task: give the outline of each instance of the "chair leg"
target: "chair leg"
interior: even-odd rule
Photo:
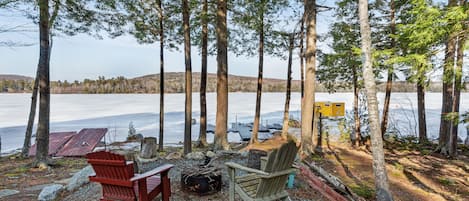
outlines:
[[[137,197],[138,195],[139,201],[149,201],[148,199],[147,188],[147,184],[146,179],[143,179],[138,181],[138,189],[139,191]]]
[[[230,179],[229,192],[229,201],[234,201],[235,195],[235,169],[233,168],[229,168],[229,171],[228,171]]]
[[[169,197],[171,196],[171,191],[170,180],[167,174],[167,172],[161,174],[162,184],[162,201],[169,201]]]

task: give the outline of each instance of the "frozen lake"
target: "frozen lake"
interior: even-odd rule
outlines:
[[[159,94],[52,94],[51,99],[51,132],[62,131],[78,131],[83,128],[91,128],[102,127],[110,129],[106,137],[107,142],[126,139],[129,123],[132,121],[137,131],[145,136],[158,136],[159,118]],[[2,152],[10,151],[21,147],[24,137],[25,127],[29,113],[30,101],[30,94],[0,94],[0,134],[2,138]],[[417,108],[417,98],[416,93],[393,93],[391,101],[390,121],[399,128],[400,132],[416,136]],[[165,94],[165,143],[177,143],[183,140],[184,126],[184,94]],[[236,122],[252,122],[254,114],[256,93],[229,93],[229,123]],[[262,123],[280,123],[282,118],[285,98],[285,93],[264,93],[262,97],[261,119]],[[441,93],[426,93],[427,132],[430,138],[436,138],[439,130],[439,117],[441,109]],[[346,110],[352,110],[353,93],[338,93],[334,94],[322,93],[316,93],[316,101],[334,101],[346,103]],[[207,116],[209,124],[215,124],[216,100],[216,93],[208,93],[207,98]],[[290,114],[294,119],[299,119],[300,113],[300,93],[293,93],[290,106]],[[193,117],[198,121],[200,113],[199,94],[193,93]],[[469,111],[469,93],[462,93],[460,111]],[[192,139],[196,141],[199,131],[199,127],[196,123],[192,128]],[[462,124],[459,128],[459,135],[463,140],[466,136],[466,130]],[[239,140],[239,135],[229,133],[229,140],[234,141]],[[381,110],[384,94],[380,92],[378,96]],[[209,141],[213,141],[213,134],[208,134]]]

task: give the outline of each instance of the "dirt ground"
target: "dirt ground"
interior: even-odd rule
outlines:
[[[74,173],[86,166],[86,162],[85,159],[79,158],[63,158],[58,160],[54,160],[54,165],[47,170],[41,170],[34,168],[30,168],[33,159],[23,159],[13,156],[0,158],[0,189],[11,189],[20,191],[20,193],[11,196],[0,198],[0,200],[7,200],[24,201],[37,200],[37,197],[43,187],[52,183],[66,184],[68,178],[72,177]]]
[[[21,192],[11,196],[0,198],[0,200],[8,200],[23,201],[36,200],[38,195],[43,187],[53,183],[66,184],[68,179],[75,173],[87,165],[86,160],[82,158],[62,158],[53,160],[56,164],[46,171],[41,171],[29,167],[33,159],[24,159],[13,157],[0,158],[0,189],[9,189],[18,190]],[[227,170],[224,164],[226,162],[231,161],[246,165],[247,157],[238,153],[230,154],[223,154],[223,157],[219,157],[211,164],[222,170],[222,191],[213,195],[201,196],[181,190],[180,182],[181,172],[185,167],[204,163],[203,160],[193,160],[181,159],[167,160],[163,158],[169,153],[181,151],[180,147],[168,147],[165,152],[161,153],[162,158],[158,159],[156,163],[147,164],[143,169],[149,169],[165,163],[175,164],[175,167],[171,169],[170,174],[172,193],[171,200],[180,201],[186,200],[197,201],[220,200],[228,200],[228,190],[229,188]],[[95,183],[91,183],[86,185],[74,192],[63,192],[58,200],[77,201],[93,201],[98,200],[101,196],[101,186]],[[312,191],[310,187],[305,182],[301,176],[297,176],[293,188],[288,190],[291,200],[297,201],[318,200],[324,200],[320,193]],[[206,150],[195,149],[195,151],[204,151]],[[161,200],[158,196],[155,200]]]
[[[412,145],[395,143],[387,143],[385,158],[390,188],[395,200],[409,201],[426,200],[436,201],[443,200],[469,200],[469,161],[467,151],[463,151],[456,159],[449,159],[441,155],[430,152],[435,147],[431,146],[422,148],[416,145]],[[357,194],[369,200],[375,200],[374,181],[371,153],[363,147],[356,149],[352,148],[347,144],[342,144],[332,143],[324,147],[324,156],[312,158],[316,164],[321,166],[339,178]]]
[[[461,153],[457,159],[449,159],[437,154],[433,154],[425,149],[418,149],[388,143],[386,153],[387,170],[391,189],[395,200],[411,201],[416,200],[429,200],[433,201],[446,200],[469,200],[469,161],[467,151]],[[21,159],[12,156],[0,158],[0,189],[9,189],[20,190],[19,194],[6,197],[0,200],[8,200],[23,201],[36,200],[41,188],[52,183],[66,184],[69,177],[87,165],[84,158],[67,158],[55,159],[55,164],[49,170],[43,171],[29,167],[33,159]],[[315,163],[337,176],[358,195],[369,200],[374,200],[375,196],[370,152],[364,148],[354,149],[345,144],[333,143],[325,143],[323,155],[316,155],[312,158]],[[240,154],[226,154],[218,159],[212,164],[222,169],[223,186],[221,192],[206,196],[200,196],[183,191],[180,186],[180,175],[183,168],[189,165],[200,165],[203,161],[182,159],[168,160],[162,158],[152,165],[157,166],[164,163],[170,163],[176,165],[170,172],[172,191],[171,200],[190,200],[194,201],[227,200],[228,196],[228,179],[225,162],[231,161],[246,165],[247,157]],[[306,184],[305,178],[297,173],[294,188],[288,191],[292,200],[302,201],[311,200],[325,200],[319,193],[314,191]],[[98,200],[101,195],[101,188],[99,184],[91,183],[72,193],[63,193],[58,200],[83,201],[91,201]],[[170,152],[180,151],[180,148],[167,148],[167,151],[160,155],[165,156]],[[204,151],[196,148],[195,151]],[[155,200],[159,200],[158,196]]]

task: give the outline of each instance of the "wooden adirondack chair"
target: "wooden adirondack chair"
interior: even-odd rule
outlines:
[[[269,155],[264,170],[259,170],[247,167],[231,162],[225,163],[229,170],[230,181],[229,194],[229,200],[234,201],[235,193],[236,191],[243,200],[252,201],[258,201],[279,200],[277,199],[285,200],[288,198],[288,194],[285,190],[286,183],[289,174],[295,171],[292,166],[298,150],[296,143],[292,140],[290,140],[279,148],[274,150]],[[240,176],[236,176],[236,170],[246,171],[248,174]]]
[[[166,164],[147,172],[143,174],[134,174],[134,169],[133,162],[127,161],[125,160],[124,156],[104,151],[100,151],[87,154],[88,163],[91,164],[95,172],[95,175],[89,177],[90,181],[101,183],[103,197],[99,200],[104,201],[116,200],[125,201],[134,201],[138,199],[140,201],[150,201],[160,193],[162,193],[162,201],[168,201],[171,193],[170,182],[168,175],[169,171],[174,165]],[[160,176],[154,176],[158,174]]]

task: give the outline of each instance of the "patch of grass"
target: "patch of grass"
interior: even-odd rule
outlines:
[[[324,159],[319,155],[315,154],[311,154],[310,158],[311,158],[312,161],[321,161]]]
[[[75,167],[80,166],[85,164],[87,162],[83,159],[67,159],[63,158],[61,159],[55,159],[53,162],[53,166],[62,167]]]
[[[440,177],[438,179],[439,183],[443,184],[441,185],[446,185],[446,186],[450,185],[454,185],[454,181],[448,178]]]
[[[420,152],[421,155],[430,155],[432,152],[432,150],[426,149],[421,149]]]
[[[372,188],[366,185],[362,184],[358,185],[354,185],[350,186],[353,192],[354,192],[358,195],[366,199],[370,199],[375,197],[375,190]]]
[[[16,168],[15,168],[7,173],[4,174],[5,176],[10,177],[14,177],[19,176],[29,171],[29,168],[25,166],[21,166]]]
[[[395,169],[402,172],[404,170],[404,166],[401,164],[396,162],[394,165]]]

